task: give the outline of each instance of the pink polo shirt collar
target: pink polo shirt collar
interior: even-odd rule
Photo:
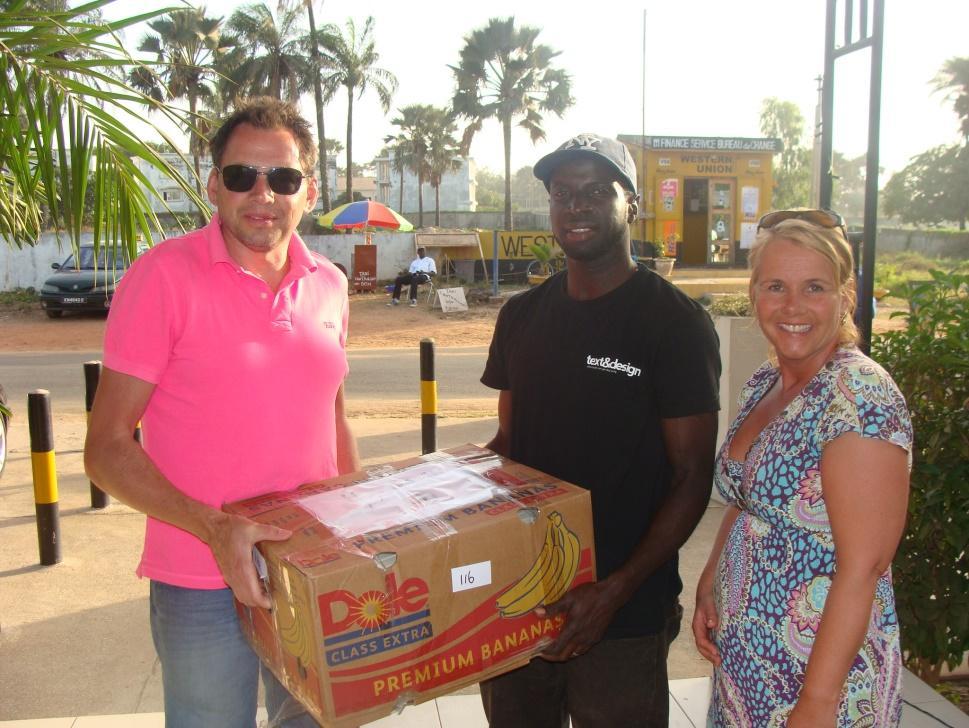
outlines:
[[[220,216],[216,213],[204,229],[207,233],[209,257],[213,265],[220,263],[225,263],[241,273],[244,269],[229,254],[222,230]],[[290,274],[296,273],[292,277],[288,274],[281,285],[285,285],[288,280],[301,277],[308,272],[315,272],[318,267],[305,244],[295,231],[291,236],[288,247],[288,258],[290,265]]]

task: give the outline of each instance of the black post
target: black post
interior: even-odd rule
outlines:
[[[422,339],[420,343],[421,414],[422,436],[422,455],[436,451],[437,390],[434,369],[434,339]]]
[[[49,392],[45,390],[36,390],[28,394],[28,420],[31,448],[31,457],[38,538],[41,565],[52,565],[61,562],[58,494],[55,463]]]
[[[868,140],[862,250],[860,257],[857,320],[859,328],[859,346],[867,354],[870,350],[873,309],[874,270],[877,229],[878,161],[883,48],[884,44],[884,0],[873,0],[870,33],[868,25],[868,0],[860,2],[858,32],[855,32],[853,1],[846,0],[844,4],[843,43],[837,48],[835,35],[838,0],[827,0],[824,81],[822,96],[822,134],[820,202],[821,208],[830,208],[832,196],[833,101],[834,62],[837,58],[871,46]]]
[[[101,369],[101,362],[97,360],[84,362],[85,394],[85,404],[88,423],[100,377]],[[91,504],[92,509],[102,509],[108,506],[111,498],[93,482],[89,480]]]
[[[879,158],[880,116],[884,18],[884,0],[874,0],[871,58],[871,73],[869,111],[868,146],[866,160],[866,186],[864,210],[864,233],[860,287],[860,346],[865,355],[870,353],[872,331],[875,251],[876,247]]]

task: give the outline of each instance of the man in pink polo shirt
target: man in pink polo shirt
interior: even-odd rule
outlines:
[[[344,414],[343,381],[347,371],[346,344],[348,309],[346,278],[330,261],[310,251],[294,230],[317,200],[317,182],[312,176],[317,148],[308,124],[291,104],[256,98],[230,116],[209,142],[214,166],[207,183],[208,197],[218,210],[209,225],[190,234],[165,241],[141,256],[125,275],[114,298],[105,334],[104,369],[91,415],[85,454],[86,471],[101,488],[148,515],[144,548],[137,574],[151,580],[151,627],[162,667],[167,727],[174,728],[254,726],[259,664],[240,631],[232,597],[251,607],[271,607],[252,566],[251,551],[256,541],[288,539],[290,532],[222,512],[223,503],[358,469],[355,443]],[[266,707],[278,726],[315,725],[265,668]],[[144,450],[133,441],[132,433],[139,419],[143,423]]]

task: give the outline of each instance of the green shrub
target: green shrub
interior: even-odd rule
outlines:
[[[894,314],[907,318],[907,328],[874,336],[871,355],[892,375],[905,397],[911,414],[915,438],[907,525],[893,567],[903,649],[908,667],[930,684],[937,683],[942,664],[954,669],[969,648],[969,275],[929,270],[930,281],[902,285],[900,293],[911,302],[910,312]]]
[[[749,296],[745,293],[733,293],[714,296],[710,302],[706,307],[711,316],[726,316],[739,317],[751,315],[751,308]]]

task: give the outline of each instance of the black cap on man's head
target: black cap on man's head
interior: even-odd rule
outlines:
[[[587,133],[578,135],[568,140],[553,152],[541,158],[534,167],[534,175],[543,182],[547,190],[552,174],[561,164],[576,158],[589,157],[601,160],[615,171],[622,186],[635,194],[637,173],[634,160],[628,149],[622,142],[603,136]]]

